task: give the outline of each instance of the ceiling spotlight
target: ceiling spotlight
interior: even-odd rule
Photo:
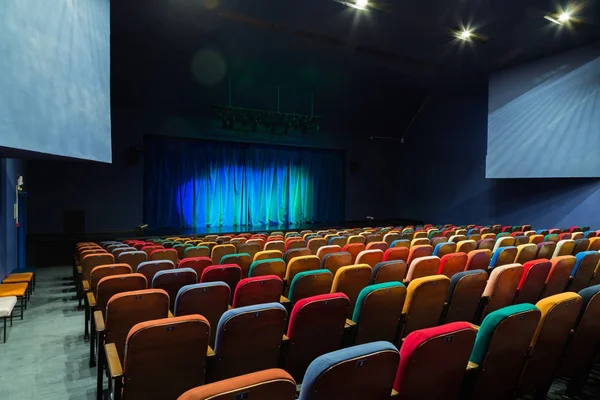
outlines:
[[[361,9],[366,7],[368,4],[368,0],[356,0],[356,6]]]
[[[559,10],[558,12],[549,14],[544,16],[545,19],[559,25],[570,25],[578,21],[573,17],[573,9],[569,9],[567,10]]]
[[[562,22],[566,22],[570,20],[571,16],[570,13],[566,12],[564,12],[560,14],[558,20]]]
[[[460,39],[465,41],[470,39],[471,35],[471,31],[469,30],[463,30],[458,37]]]

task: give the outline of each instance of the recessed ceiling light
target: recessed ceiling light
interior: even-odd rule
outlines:
[[[570,20],[571,16],[570,13],[566,12],[562,12],[564,13],[561,13],[558,19],[562,22],[566,22]]]
[[[459,26],[461,27],[455,27],[449,30],[450,34],[457,39],[463,41],[472,43],[473,42],[479,42],[486,43],[489,39],[488,37],[474,31],[472,27]]]
[[[471,31],[469,30],[463,30],[458,37],[460,39],[465,41],[470,39],[471,35]]]
[[[365,8],[368,4],[368,0],[356,0],[356,6],[360,8]]]
[[[574,19],[573,14],[574,9],[567,9],[565,10],[560,10],[554,13],[549,14],[544,16],[545,19],[559,25],[570,25],[577,22],[575,17]]]

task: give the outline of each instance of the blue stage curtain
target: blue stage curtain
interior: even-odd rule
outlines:
[[[179,228],[245,226],[259,226],[316,223],[339,223],[344,217],[344,154],[338,151],[195,140],[148,137],[145,146],[145,218],[151,228],[175,227]]]

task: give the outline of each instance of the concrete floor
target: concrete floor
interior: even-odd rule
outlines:
[[[73,296],[75,292],[63,293],[62,289],[73,289],[73,284],[63,278],[71,276],[71,267],[40,268],[37,273],[37,288],[25,313],[24,320],[14,319],[13,327],[8,329],[7,344],[0,343],[0,400],[26,400],[33,399],[56,400],[72,400],[95,399],[95,378],[96,368],[89,369],[89,344],[83,341],[83,328],[84,312],[76,310],[77,302],[72,300],[64,301],[65,298]],[[596,368],[590,377],[582,400],[600,399],[600,368]],[[547,399],[553,400],[566,399],[562,394],[565,387],[565,380],[556,380]]]

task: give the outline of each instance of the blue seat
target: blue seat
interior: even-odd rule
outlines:
[[[568,291],[578,292],[583,289],[589,286],[594,274],[594,272],[600,261],[600,254],[596,251],[583,251],[575,255],[576,261],[571,273],[571,281],[568,288]]]
[[[496,250],[493,255],[490,262],[490,268],[495,268],[495,267],[509,264],[514,263],[518,250],[516,246],[508,246],[504,247],[501,247]]]
[[[438,243],[435,247],[432,255],[437,256],[441,249],[445,246],[454,246],[454,248],[456,248],[456,244],[452,242],[441,242],[443,243]],[[440,255],[439,257],[441,257]]]
[[[299,396],[299,400],[365,399],[382,399],[390,396],[399,362],[399,352],[390,342],[380,341],[355,346],[328,353],[317,358],[310,364],[304,376],[302,387]]]
[[[410,247],[410,243],[411,241],[407,239],[399,239],[392,242],[390,248],[397,247]],[[407,246],[398,246],[398,244],[407,244]]]

